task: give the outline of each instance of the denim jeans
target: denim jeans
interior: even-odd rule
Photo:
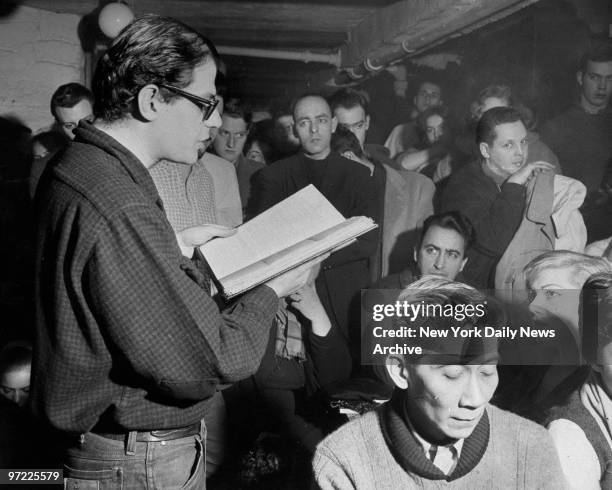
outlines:
[[[72,490],[113,490],[146,488],[163,490],[178,489],[200,490],[206,488],[205,475],[205,430],[203,425],[201,434],[174,440],[154,442],[134,442],[133,454],[126,453],[126,442],[109,439],[90,433],[82,434],[80,439],[66,449],[64,460],[64,488]]]
[[[217,391],[209,400],[205,409],[205,416],[202,423],[206,422],[206,476],[210,477],[216,473],[225,461],[227,448],[227,433],[228,425],[225,402],[221,392]]]

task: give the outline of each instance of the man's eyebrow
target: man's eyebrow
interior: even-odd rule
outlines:
[[[446,252],[453,252],[459,254],[463,253],[462,252],[456,249],[452,249],[448,248],[450,249],[445,249]]]
[[[574,289],[572,288],[562,288],[561,285],[554,283],[551,283],[540,286],[538,289],[534,288],[534,290],[543,290],[549,288],[566,289]]]
[[[443,249],[442,248],[434,244],[430,243],[427,243],[423,245],[423,248],[430,247],[431,247],[439,251]]]

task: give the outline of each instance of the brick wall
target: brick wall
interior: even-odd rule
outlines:
[[[27,7],[19,7],[10,15],[0,18],[0,115],[16,117],[35,132],[47,128],[54,122],[49,110],[49,103],[52,93],[61,84],[74,81],[83,83],[84,54],[81,48],[77,32],[80,16],[69,14],[60,14]]]

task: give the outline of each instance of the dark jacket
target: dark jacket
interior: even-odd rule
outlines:
[[[252,192],[254,209],[260,213],[312,183],[346,219],[355,215],[372,217],[377,224],[381,221],[377,188],[366,167],[360,164],[344,158],[332,152],[325,160],[311,160],[301,153],[275,163],[263,169],[254,176]],[[378,230],[373,230],[358,238],[355,243],[336,252],[323,262],[320,273],[316,282],[318,294],[332,322],[339,326],[342,333],[348,337],[348,329],[350,312],[358,316],[358,305],[355,301],[358,291],[369,284],[369,258],[376,252],[379,236]],[[312,170],[318,167],[318,172]]]
[[[462,272],[470,284],[485,288],[493,286],[495,267],[515,234],[522,220],[525,203],[525,186],[506,182],[499,187],[492,179],[485,174],[479,162],[472,162],[451,176],[450,180],[441,197],[439,212],[458,211],[462,213],[470,220],[475,230],[475,244],[467,251],[468,261]]]

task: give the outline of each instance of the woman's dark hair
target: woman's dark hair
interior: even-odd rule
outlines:
[[[357,138],[350,130],[338,125],[331,137],[331,150],[341,155],[348,151],[354,153],[359,158],[364,158],[365,156]]]

